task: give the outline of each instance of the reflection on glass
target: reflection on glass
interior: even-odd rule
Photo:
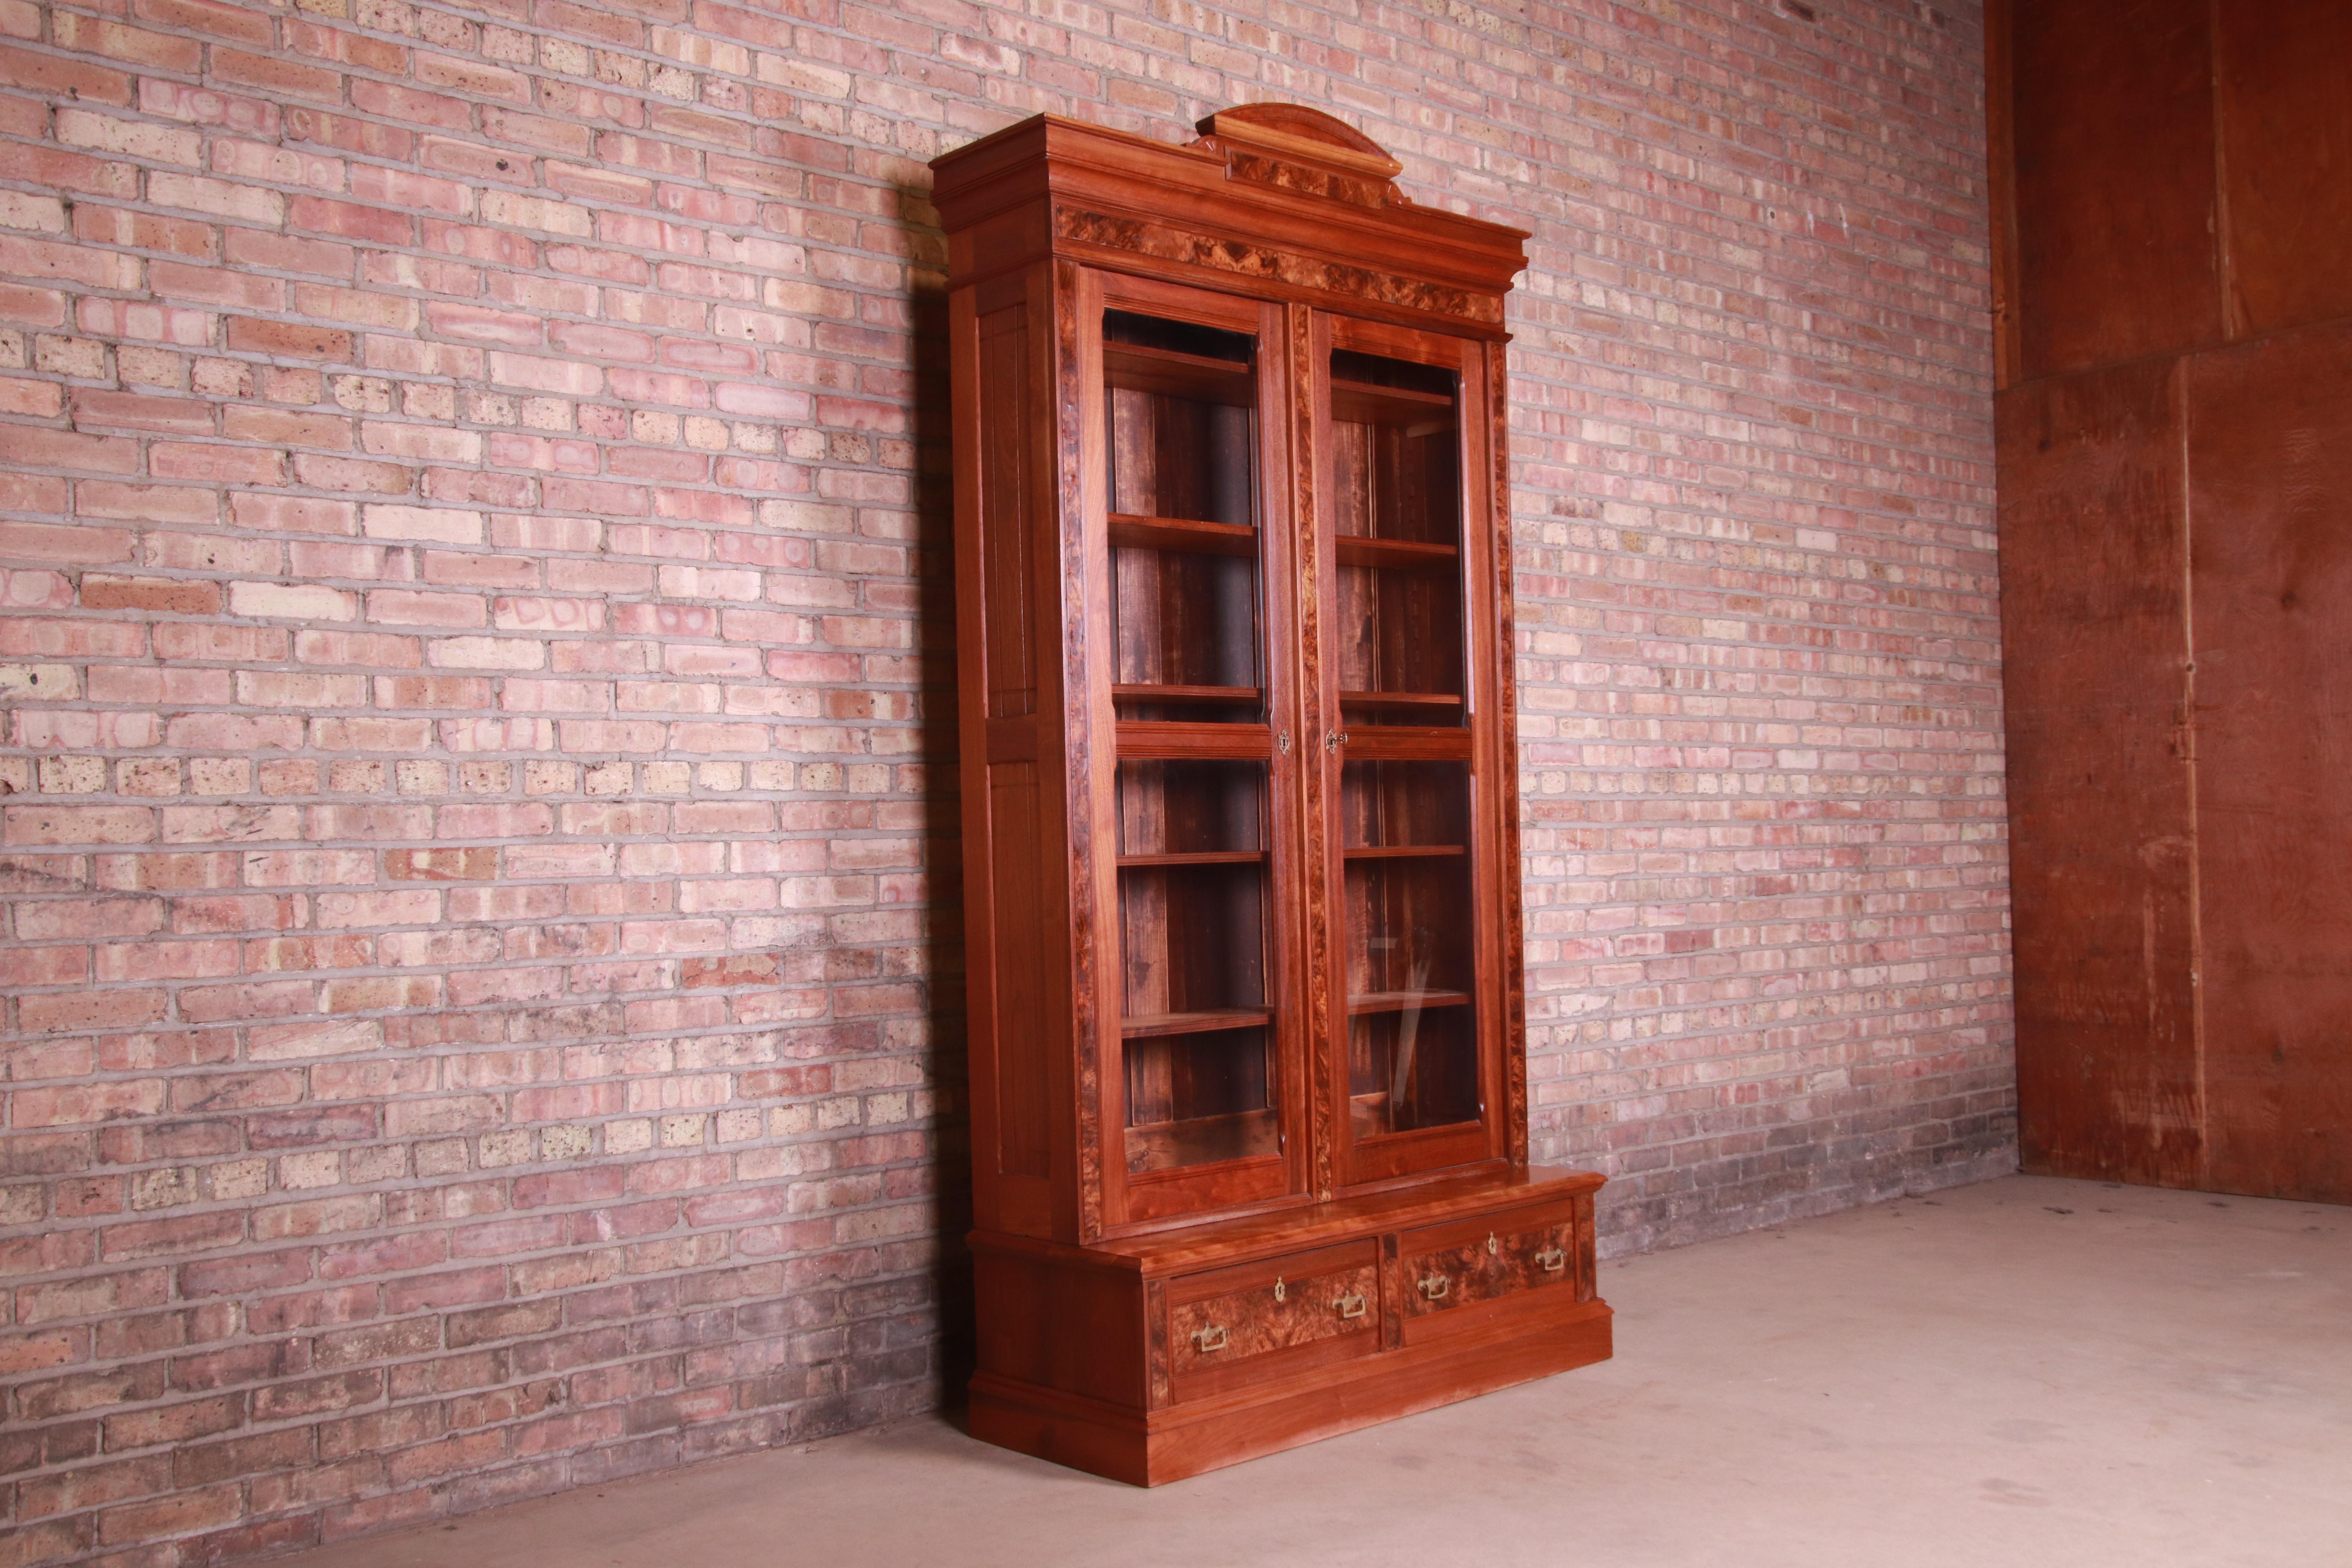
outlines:
[[[1130,760],[1120,763],[1117,777],[1122,970],[1122,1043],[1127,1108],[1126,1153],[1130,1174],[1277,1152],[1272,1017],[1267,1003],[1266,763],[1256,762]]]
[[[1120,719],[1249,722],[1264,718],[1255,451],[1255,339],[1246,334],[1109,310],[1102,322],[1116,661],[1114,700]]]
[[[1467,763],[1380,761],[1351,763],[1342,769],[1339,813],[1343,849],[1350,1110],[1357,1137],[1475,1121],[1479,1114],[1473,971]]]
[[[1338,672],[1343,712],[1349,725],[1458,726],[1465,721],[1458,385],[1454,371],[1340,349],[1330,355]]]

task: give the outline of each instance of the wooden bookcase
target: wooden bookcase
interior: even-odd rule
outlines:
[[[1218,113],[1182,148],[1041,116],[938,159],[937,199],[950,242],[961,725],[968,917],[979,1369],[971,1388],[973,1431],[999,1444],[1129,1481],[1152,1484],[1607,1357],[1611,1312],[1593,1291],[1592,1173],[1528,1167],[1504,452],[1503,297],[1524,260],[1523,232],[1412,205],[1394,190],[1395,162],[1343,123],[1307,109],[1258,106]]]

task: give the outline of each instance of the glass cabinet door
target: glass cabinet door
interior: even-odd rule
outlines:
[[[1122,760],[1118,773],[1119,900],[1127,1169],[1131,1176],[1218,1161],[1277,1153],[1274,1110],[1280,1075],[1274,1065],[1267,955],[1266,765],[1254,762]]]
[[[1284,1103],[1304,1080],[1282,1060],[1288,1021],[1281,1003],[1278,807],[1269,712],[1268,562],[1261,515],[1265,422],[1261,305],[1106,279],[1099,321],[1101,439],[1116,766],[1118,1060],[1102,1101],[1112,1131],[1105,1172],[1120,1217],[1139,1221],[1280,1194],[1286,1188]]]
[[[1350,762],[1342,768],[1340,799],[1344,940],[1349,1117],[1353,1139],[1476,1121],[1480,1113],[1474,971],[1468,767],[1462,762],[1390,761]]]
[[[1367,725],[1459,728],[1465,721],[1460,397],[1456,370],[1336,347],[1329,355],[1329,484],[1336,614],[1332,628],[1341,717],[1349,729]]]
[[[1263,722],[1265,700],[1256,471],[1256,342],[1252,335],[1113,308],[1105,310],[1102,325],[1109,541],[1112,546],[1116,706],[1120,720]]]
[[[1475,710],[1468,581],[1466,424],[1482,389],[1465,384],[1477,351],[1453,341],[1334,320],[1322,347],[1321,430],[1327,480],[1317,543],[1327,615],[1324,702],[1339,722],[1328,746],[1339,764],[1326,779],[1327,839],[1336,862],[1335,942],[1345,1114],[1338,1119],[1343,1184],[1486,1158],[1491,1150],[1484,1118],[1491,1019],[1483,1016],[1478,971],[1487,918],[1482,907],[1481,822],[1473,784]]]

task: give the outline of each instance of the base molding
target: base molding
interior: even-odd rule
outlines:
[[[1157,1485],[1604,1360],[1612,1353],[1612,1310],[1594,1293],[1591,1195],[1599,1179],[1576,1173],[1522,1172],[1444,1191],[1402,1192],[1271,1223],[1233,1224],[1079,1247],[982,1233],[972,1237],[980,1310],[980,1368],[971,1383],[971,1430],[984,1441],[1132,1484]]]
[[[1278,1384],[1244,1395],[1145,1413],[981,1372],[970,1390],[971,1434],[1003,1447],[1131,1484],[1159,1485],[1607,1360],[1612,1353],[1612,1310],[1598,1300],[1574,1307],[1562,1320],[1497,1341],[1469,1338],[1408,1348],[1338,1369],[1341,1375],[1299,1380],[1297,1386]]]

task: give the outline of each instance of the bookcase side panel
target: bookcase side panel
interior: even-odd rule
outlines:
[[[956,350],[970,461],[959,465],[959,497],[966,516],[959,535],[963,704],[976,1219],[985,1228],[1036,1237],[1073,1232],[1073,1206],[1055,1200],[1068,1139],[1055,1134],[1069,1112],[1070,988],[1068,897],[1051,868],[1068,863],[1056,765],[1057,601],[1038,581],[1055,549],[1049,292],[1041,268],[970,290],[969,325],[959,311]]]

